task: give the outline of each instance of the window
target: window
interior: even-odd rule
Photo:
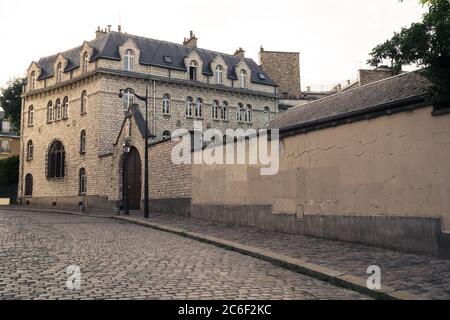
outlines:
[[[240,73],[240,84],[241,88],[246,88],[247,80],[247,72],[245,70],[241,70]]]
[[[192,115],[193,99],[190,97],[189,96],[186,100],[186,116],[188,117],[192,117]]]
[[[218,113],[219,107],[219,102],[216,100],[214,100],[212,106],[212,118],[214,119],[218,119],[219,117]]]
[[[54,111],[52,101],[49,101],[47,105],[47,122],[52,122],[54,119]]]
[[[65,175],[65,153],[63,144],[59,140],[52,143],[49,149],[47,167],[48,165],[48,172],[47,174],[48,178],[63,178]]]
[[[252,106],[248,104],[246,110],[245,108],[244,120],[245,122],[250,123],[252,122]]]
[[[132,104],[133,104],[133,100],[134,96],[131,90],[128,89],[127,91],[126,89],[123,95],[123,109],[124,111],[128,111]]]
[[[264,106],[264,112],[266,116],[266,126],[270,121],[270,116],[271,118],[270,109],[267,105],[265,108]]]
[[[172,58],[169,56],[164,56],[164,61],[169,64],[173,63],[172,62]]]
[[[168,94],[164,94],[163,99],[163,114],[168,115],[170,114],[170,96]]]
[[[30,89],[33,90],[35,89],[36,85],[36,73],[33,71],[31,74]]]
[[[201,118],[202,116],[202,106],[203,100],[201,98],[197,98],[196,100],[195,111],[195,117],[197,117]]]
[[[30,106],[28,110],[28,126],[32,126],[34,123],[34,107],[32,106]]]
[[[60,63],[58,63],[56,73],[56,82],[59,83],[62,81],[62,64]]]
[[[124,66],[125,70],[129,71],[133,71],[134,70],[134,66],[135,54],[132,50],[128,49],[125,51],[125,55]]]
[[[198,63],[196,61],[192,61],[190,65],[189,72],[189,76],[190,80],[192,80],[196,81],[197,79],[197,71]]]
[[[221,108],[221,119],[224,120],[228,120],[228,103],[225,101],[224,101]]]
[[[86,170],[83,168],[82,167],[79,171],[79,194],[86,194],[87,188]]]
[[[11,151],[10,141],[6,140],[1,140],[0,145],[0,153],[10,153]]]
[[[0,132],[5,133],[9,133],[11,129],[10,121],[4,120],[0,120]]]
[[[58,98],[55,103],[55,120],[60,120],[61,118],[61,102],[59,98]]]
[[[62,113],[62,117],[63,119],[67,119],[68,117],[69,101],[67,95],[66,98],[65,96],[63,100]]]
[[[83,56],[83,66],[82,71],[83,73],[87,73],[88,72],[89,56],[87,52],[85,52]]]
[[[244,120],[244,112],[245,112],[243,104],[239,103],[238,105],[237,114],[237,121],[239,122],[243,122]]]
[[[216,71],[216,83],[219,84],[223,84],[223,67],[220,65],[219,64],[216,68],[215,73]]]
[[[167,140],[170,139],[171,139],[171,132],[167,130],[163,132],[163,139]]]
[[[30,139],[27,143],[27,147],[26,151],[27,149],[26,158],[27,160],[31,160],[33,159],[34,149],[33,141],[31,140]]]
[[[87,93],[86,91],[83,91],[81,97],[81,103],[80,114],[84,115],[87,111],[88,100]]]
[[[82,154],[86,153],[86,131],[84,130],[82,130],[80,134],[80,153]]]
[[[25,177],[25,196],[32,196],[33,190],[33,177],[29,172]]]

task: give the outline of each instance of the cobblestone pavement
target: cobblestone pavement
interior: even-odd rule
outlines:
[[[266,262],[189,239],[143,227],[116,222],[112,220],[59,214],[0,210],[0,299],[224,299],[367,299],[363,295],[327,284],[312,278],[283,269]],[[66,288],[68,265],[78,265],[81,270],[81,290],[73,291]]]
[[[382,284],[418,295],[427,299],[450,299],[450,260],[445,260],[432,257],[405,253],[384,249],[342,242],[321,239],[298,235],[289,235],[280,233],[264,231],[254,228],[234,226],[198,219],[181,217],[172,215],[158,215],[152,214],[149,221],[159,224],[177,227],[188,231],[195,232],[265,249],[339,271],[356,276],[367,278],[366,270],[371,264],[380,266],[382,275],[381,280]]]

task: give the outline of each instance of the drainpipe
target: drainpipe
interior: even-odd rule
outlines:
[[[154,79],[153,81],[153,135],[157,136],[156,135],[156,83]]]
[[[23,192],[24,192],[23,188],[24,166],[24,155],[25,157],[24,150],[23,138],[24,132],[24,109],[25,99],[26,98],[22,97],[21,102],[21,109],[20,140],[20,154],[19,158],[20,162],[20,181],[18,185],[19,191],[18,189],[18,193],[20,196],[20,203],[22,206],[23,202]],[[25,87],[24,85],[22,91],[24,91]]]

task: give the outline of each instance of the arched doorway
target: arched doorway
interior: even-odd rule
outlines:
[[[124,201],[128,201],[128,210],[140,210],[141,194],[141,159],[138,150],[134,147],[130,147],[130,150],[125,157],[123,175],[123,181]]]

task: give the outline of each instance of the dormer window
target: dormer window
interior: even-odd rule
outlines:
[[[265,80],[266,78],[264,74],[260,73],[259,72],[258,76],[261,80]]]
[[[223,84],[223,67],[220,65],[219,64],[216,68],[215,72],[216,74],[216,83],[219,84]]]
[[[34,71],[31,73],[30,86],[30,90],[34,90],[36,87],[36,74]]]
[[[172,62],[172,58],[169,56],[164,56],[164,60],[166,64],[167,63],[171,64]]]
[[[124,69],[127,71],[133,71],[134,69],[135,58],[135,54],[132,50],[128,49],[125,51],[124,60]]]
[[[84,52],[83,59],[83,70],[82,68],[83,73],[87,73],[88,72],[89,56],[87,52],[85,54]]]
[[[198,63],[196,61],[192,61],[190,64],[189,71],[189,79],[195,81],[197,81],[197,73]]]
[[[58,63],[56,70],[56,82],[59,83],[62,81],[62,72],[63,72],[62,68],[62,64],[60,63]]]
[[[241,88],[246,88],[247,84],[247,73],[246,71],[242,69],[240,72],[240,77],[239,75],[240,80],[240,84]]]

